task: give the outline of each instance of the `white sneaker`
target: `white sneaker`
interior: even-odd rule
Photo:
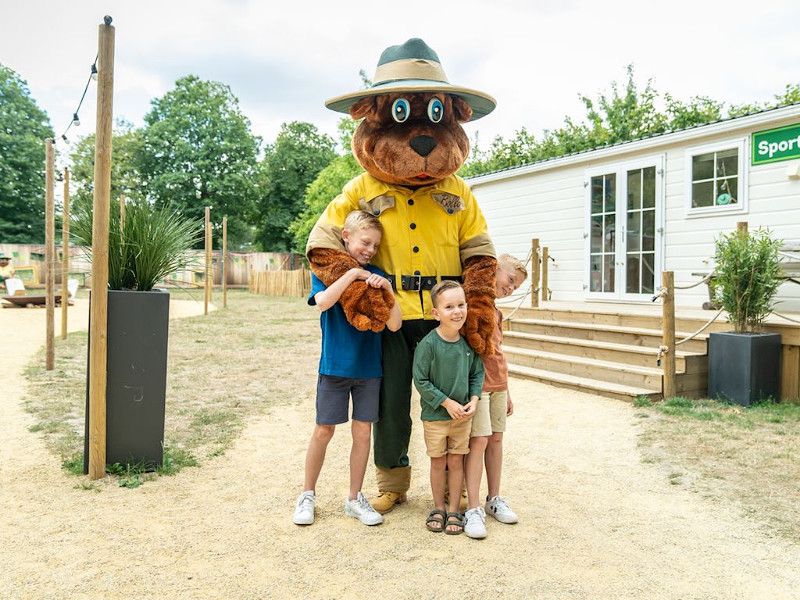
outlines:
[[[493,517],[500,522],[508,524],[513,524],[518,522],[518,517],[508,505],[504,498],[496,496],[487,500],[485,506],[485,512]]]
[[[303,492],[298,498],[296,502],[296,506],[293,518],[293,522],[298,525],[308,525],[313,524],[314,520],[315,494],[311,489]]]
[[[345,514],[351,517],[359,519],[363,524],[371,526],[383,523],[383,516],[379,513],[375,511],[369,502],[359,490],[356,500],[352,500],[346,499],[344,507]]]
[[[478,507],[476,508],[467,510],[465,516],[464,533],[469,537],[475,539],[483,539],[488,535],[485,526],[485,520],[486,516],[483,508]]]

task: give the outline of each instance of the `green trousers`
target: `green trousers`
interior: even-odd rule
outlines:
[[[424,336],[439,324],[436,320],[406,320],[396,333],[385,330],[382,337],[383,375],[380,392],[379,411],[379,420],[374,426],[374,461],[377,468],[384,469],[409,466],[408,449],[412,426],[410,401],[411,397],[412,371],[414,351],[418,343]]]

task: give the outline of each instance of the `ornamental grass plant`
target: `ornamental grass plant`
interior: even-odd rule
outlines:
[[[722,235],[716,240],[715,262],[715,288],[716,300],[728,314],[728,320],[733,326],[736,333],[754,333],[760,330],[765,319],[772,311],[774,304],[774,298],[782,281],[782,272],[779,255],[780,240],[774,240],[767,229],[759,229],[751,233],[743,228],[734,232]]]
[[[160,209],[145,200],[130,200],[126,203],[124,220],[117,211],[111,211],[109,230],[109,246],[108,271],[109,290],[122,290],[149,291],[159,282],[175,271],[187,268],[193,261],[191,248],[202,239],[203,223],[199,220],[185,218],[177,211],[167,208]],[[92,212],[90,206],[78,205],[71,219],[71,233],[76,242],[85,247],[89,260],[91,260],[92,235]]]

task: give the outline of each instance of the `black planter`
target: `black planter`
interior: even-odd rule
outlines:
[[[106,420],[106,465],[115,463],[143,465],[148,470],[152,470],[163,464],[163,453],[169,314],[169,292],[162,290],[146,291],[108,291]],[[84,473],[88,472],[89,433],[88,374],[87,375],[86,430],[84,452]]]
[[[782,349],[780,333],[750,333],[718,332],[709,334],[709,372],[708,393],[710,398],[730,401],[743,406],[749,406],[756,401],[767,398],[780,399],[780,376]]]

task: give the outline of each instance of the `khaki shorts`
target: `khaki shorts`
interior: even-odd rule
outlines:
[[[435,458],[444,456],[448,454],[468,454],[470,433],[472,426],[472,418],[455,421],[451,419],[440,421],[422,421],[424,436],[427,451],[427,455]]]
[[[501,391],[482,392],[473,419],[471,437],[488,436],[496,432],[504,432],[506,428],[507,406],[508,394],[506,389]]]

